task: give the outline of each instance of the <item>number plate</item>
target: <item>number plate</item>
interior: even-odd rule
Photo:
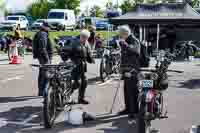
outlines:
[[[141,80],[140,83],[141,83],[141,87],[146,88],[153,88],[153,80]]]

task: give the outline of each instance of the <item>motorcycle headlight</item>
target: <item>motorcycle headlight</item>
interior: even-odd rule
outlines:
[[[104,51],[104,55],[109,55],[110,53],[110,51],[106,49]]]
[[[137,80],[141,80],[145,79],[145,74],[143,73],[138,73],[137,78],[139,79]]]
[[[157,80],[158,79],[158,75],[155,73],[151,73],[150,77],[152,81],[153,80]]]

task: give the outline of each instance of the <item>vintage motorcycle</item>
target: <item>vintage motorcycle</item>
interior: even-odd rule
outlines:
[[[109,79],[111,74],[115,73],[117,74],[119,73],[121,58],[121,53],[120,49],[114,49],[111,47],[107,46],[107,48],[105,45],[104,50],[101,60],[100,65],[100,78],[102,82],[104,82],[108,79]]]
[[[72,71],[74,67],[74,65],[73,63],[65,62],[67,63],[63,63],[56,65],[50,65],[52,64],[44,65],[31,65],[34,67],[40,67],[40,69],[45,69],[46,73],[46,75],[45,75],[48,79],[48,85],[44,93],[44,101],[43,110],[44,124],[45,128],[51,128],[54,124],[54,122],[59,113],[67,107],[65,106],[69,106],[73,103],[70,102],[70,96],[71,96],[73,92],[72,85]]]
[[[137,74],[138,82],[138,87],[139,93],[138,97],[139,111],[137,119],[137,132],[140,133],[151,133],[151,121],[157,119],[163,119],[168,118],[167,114],[164,110],[163,91],[167,89],[168,87],[168,77],[167,72],[172,72],[181,73],[184,71],[173,70],[169,70],[168,68],[171,63],[174,56],[168,52],[163,51],[159,53],[159,55],[156,60],[157,62],[155,68],[156,69],[146,69],[142,68],[138,71],[134,70],[133,68],[130,72],[124,73],[125,77],[130,77],[134,75],[136,76]]]
[[[174,49],[174,52],[176,56],[176,60],[180,60],[189,59],[189,56],[193,56],[194,55],[198,52],[200,51],[200,49],[195,43],[197,42],[193,41],[179,41],[181,42],[177,42]]]

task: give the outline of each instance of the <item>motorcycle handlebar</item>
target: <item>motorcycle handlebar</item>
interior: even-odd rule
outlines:
[[[38,67],[42,68],[40,67],[52,68],[65,67],[71,67],[74,65],[70,64],[42,64],[44,65],[36,64],[31,64],[32,67]]]

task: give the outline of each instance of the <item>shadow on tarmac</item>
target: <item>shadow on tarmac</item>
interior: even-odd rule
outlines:
[[[88,84],[91,85],[92,85],[102,80],[98,77],[96,77],[88,79]]]
[[[23,129],[24,128],[30,128],[34,126],[32,125],[40,125],[41,121],[42,121],[42,117],[40,112],[42,111],[42,107],[39,107],[27,106],[25,107],[13,108],[9,110],[4,112],[0,112],[0,132],[3,133],[15,133],[19,130]],[[30,118],[34,113],[36,116],[36,112],[38,116],[37,121],[35,120],[30,123],[29,123],[25,121],[29,121],[28,118]],[[5,122],[7,123],[4,125],[2,125],[4,121]]]
[[[48,132],[56,133],[71,130],[76,129],[76,128],[81,131],[81,128],[85,128],[84,129],[88,128],[97,127],[95,126],[100,125],[108,123],[112,123],[112,127],[108,128],[104,128],[96,129],[97,130],[103,130],[104,132],[105,133],[119,133],[124,132],[128,133],[130,132],[134,133],[136,129],[135,128],[135,124],[134,122],[130,123],[129,122],[127,117],[120,117],[116,115],[109,115],[107,116],[98,116],[96,120],[94,121],[86,122],[84,125],[80,126],[75,126],[71,125],[66,122],[62,122],[55,124],[55,125],[52,129],[48,130],[41,127],[35,129],[25,128],[21,130],[18,131],[21,133],[50,133]]]
[[[178,83],[180,84],[180,88],[183,88],[192,89],[190,90],[195,89],[200,89],[200,79],[192,79],[182,82]]]
[[[39,98],[40,97],[32,96],[22,96],[20,97],[0,97],[0,103],[4,103],[13,102],[19,102],[28,100],[35,99]]]
[[[0,59],[0,63],[2,61],[9,61],[9,59]]]

